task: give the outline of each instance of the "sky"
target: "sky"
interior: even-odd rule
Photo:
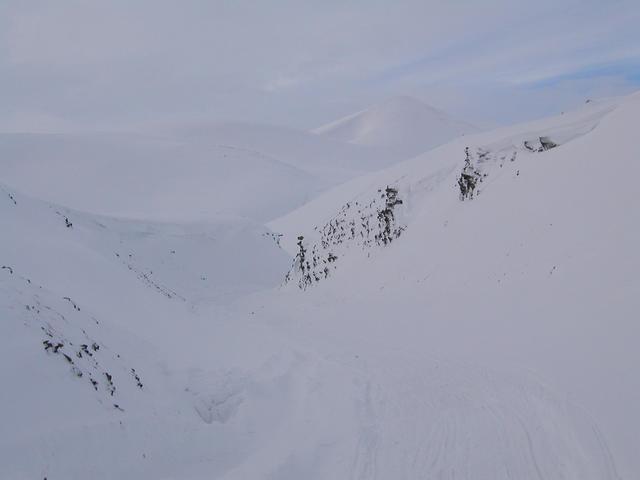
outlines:
[[[540,117],[573,108],[590,98],[627,94],[640,88],[640,2],[636,0],[343,0],[0,0],[0,131],[54,132],[58,131],[125,130],[180,123],[231,121],[276,124],[305,129],[316,127],[395,95],[412,95],[459,118],[483,126],[501,125]]]

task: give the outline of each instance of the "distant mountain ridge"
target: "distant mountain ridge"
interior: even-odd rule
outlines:
[[[477,132],[477,128],[470,124],[457,120],[445,113],[415,98],[407,96],[395,96],[361,111],[342,118],[313,130],[314,133],[332,138],[339,141],[366,146],[390,148],[401,152],[407,157],[419,154],[462,135]]]
[[[65,134],[0,133],[0,166],[2,181],[27,194],[63,205],[99,214],[167,221],[200,221],[223,215],[237,215],[266,222],[302,205],[326,189],[362,174],[386,167],[405,158],[386,149],[349,144],[303,131],[257,124],[222,123],[180,126],[149,133],[89,133]],[[240,194],[252,191],[253,197]]]

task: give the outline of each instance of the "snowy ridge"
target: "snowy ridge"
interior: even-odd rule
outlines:
[[[295,239],[303,234],[309,253],[321,246],[310,219],[341,217],[345,204],[373,197],[381,185],[393,185],[402,201],[402,235],[385,248],[373,248],[363,254],[357,239],[349,239],[331,251],[337,258],[330,276],[305,293],[301,302],[322,306],[327,324],[333,319],[344,328],[308,321],[318,330],[304,335],[325,335],[328,340],[351,345],[361,334],[372,342],[365,351],[409,352],[422,360],[425,351],[470,362],[481,362],[490,369],[505,364],[525,365],[551,381],[554,390],[569,391],[582,408],[598,419],[598,424],[560,435],[593,445],[591,460],[602,452],[600,467],[541,467],[515,476],[511,468],[485,476],[491,478],[633,478],[639,466],[632,452],[640,426],[632,400],[640,385],[630,364],[636,356],[634,339],[639,332],[633,313],[638,310],[637,248],[640,225],[634,209],[638,150],[632,124],[640,111],[640,96],[589,104],[580,110],[549,119],[463,138],[386,170],[346,184],[269,225],[283,234],[282,245],[295,253]],[[466,146],[472,167],[482,174],[473,199],[461,201],[458,180],[464,167]],[[484,478],[476,468],[460,474],[464,459],[444,461],[464,478]],[[473,437],[475,417],[469,416],[462,430]],[[345,225],[358,219],[353,210],[344,219]],[[540,467],[539,445],[530,447]],[[422,372],[422,367],[406,365],[406,370]],[[612,390],[627,392],[621,396],[611,395]],[[419,389],[420,395],[428,395],[429,388]],[[621,372],[619,378],[612,378],[611,371]]]
[[[313,231],[297,237],[295,258],[291,269],[285,278],[285,284],[295,280],[301,290],[329,276],[331,271],[339,264],[338,259],[351,249],[365,251],[369,257],[373,246],[387,246],[407,228],[406,219],[410,211],[406,206],[417,203],[416,195],[422,197],[445,182],[458,169],[452,160],[448,165],[423,177],[413,174],[394,177],[402,167],[392,168],[386,179],[388,183],[385,188],[378,188],[375,192],[365,191],[347,202],[321,227],[314,226]],[[557,147],[591,131],[600,119],[601,115],[581,121],[535,131],[527,131],[484,145],[475,144],[474,148],[465,147],[458,157],[468,159],[466,166],[462,161],[457,173],[460,199],[473,198],[473,194],[479,195],[483,191],[485,179],[489,184],[497,168],[507,168],[518,177],[519,169],[512,170],[519,155],[526,162],[530,155],[540,153]],[[459,180],[467,170],[477,177],[477,189],[474,180],[474,190],[468,193]],[[277,229],[281,221],[276,221],[271,224]],[[376,177],[382,181],[383,174]]]
[[[380,147],[401,152],[407,158],[421,153],[461,135],[478,131],[474,126],[456,120],[417,99],[405,96],[398,96],[313,130],[316,134],[353,144]]]
[[[272,228],[283,235],[283,246],[291,255],[297,255],[298,249],[295,240],[300,234],[315,241],[314,232],[319,228],[309,222],[313,219],[324,218],[328,224],[333,218],[345,217],[344,210],[356,202],[366,203],[363,198],[375,199],[382,185],[392,185],[397,189],[400,197],[404,199],[403,211],[405,217],[409,214],[408,205],[420,205],[420,199],[445,183],[457,187],[457,177],[464,166],[465,149],[469,148],[472,164],[485,177],[491,175],[487,182],[491,183],[493,177],[501,171],[494,168],[513,167],[518,156],[528,159],[530,154],[536,154],[567,143],[589,133],[599,124],[603,117],[615,109],[620,100],[614,99],[609,101],[591,102],[581,110],[528,124],[505,128],[485,134],[477,134],[456,140],[425,154],[380,171],[352,180],[320,196],[299,209],[269,223]],[[347,219],[348,223],[356,222],[356,216],[352,215]],[[518,175],[518,168],[508,172]],[[542,146],[541,140],[548,143],[546,148]],[[478,193],[486,186],[480,185]]]
[[[218,123],[216,124],[196,124],[165,129],[167,137],[185,143],[194,143],[199,145],[220,146],[243,150],[253,154],[267,155],[301,170],[332,182],[341,182],[360,174],[390,165],[405,158],[385,149],[347,143],[313,133],[286,128],[257,124],[235,123]]]

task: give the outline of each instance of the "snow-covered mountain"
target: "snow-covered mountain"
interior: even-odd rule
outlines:
[[[404,159],[401,155],[391,154],[385,150],[341,143],[304,132],[284,128],[245,124],[218,124],[184,127],[164,128],[160,134],[117,134],[113,133],[79,134],[0,134],[0,158],[1,180],[25,193],[63,205],[95,213],[123,217],[173,221],[198,221],[221,215],[238,215],[260,221],[271,220],[303,204],[329,188],[354,177]]]
[[[0,178],[0,334],[7,344],[0,351],[0,478],[187,479],[335,479],[414,478],[632,480],[640,474],[637,352],[640,222],[635,206],[639,170],[635,120],[640,114],[640,95],[588,104],[581,110],[532,123],[462,137],[414,158],[345,182],[264,227],[253,221],[206,212],[207,221],[186,222],[194,203],[186,202],[161,221],[134,219],[159,205],[172,206],[161,191],[188,192],[167,182],[157,190],[157,205],[141,194],[121,206],[126,219],[89,213],[99,175],[61,153],[56,168],[24,157],[3,157]],[[236,201],[250,209],[271,198],[239,175],[217,201],[232,210]],[[56,180],[81,183],[71,209],[54,203],[43,173]],[[124,160],[115,171],[105,148],[103,196],[114,195],[108,185],[122,178],[133,192]],[[269,189],[287,191],[290,179],[275,166]],[[185,181],[206,183],[212,170],[185,170]],[[213,148],[209,137],[191,133],[190,148]],[[181,132],[161,139],[182,146]],[[246,173],[248,159],[244,155],[235,168]]]
[[[634,450],[639,443],[640,415],[636,405],[640,382],[633,366],[639,360],[635,344],[640,328],[637,321],[640,257],[636,252],[640,239],[635,182],[640,173],[634,120],[640,113],[640,94],[621,100],[589,103],[581,110],[545,120],[460,139],[384,171],[355,179],[270,225],[275,230],[285,234],[282,243],[296,258],[287,279],[289,287],[307,298],[306,310],[324,309],[323,321],[309,320],[304,335],[339,339],[345,346],[367,342],[366,351],[388,352],[417,359],[429,355],[495,368],[508,365],[537,372],[551,389],[563,393],[599,422],[587,430],[559,435],[599,443],[603,453],[602,464],[581,467],[577,457],[540,454],[550,446],[543,438],[532,439],[526,463],[531,471],[520,470],[514,478],[633,478],[640,469]],[[506,470],[483,468],[469,460],[451,461],[449,471],[470,478],[510,478]],[[480,174],[474,198],[462,200],[459,184],[468,146],[471,166]],[[458,448],[479,449],[474,428],[457,423]],[[405,478],[436,477],[446,470],[435,462],[430,469],[417,468]],[[406,422],[421,432],[433,432],[434,428],[410,415]],[[433,441],[432,433],[418,433],[411,452]],[[475,416],[452,407],[458,422]]]
[[[334,182],[310,173],[263,153],[224,145],[200,145],[162,137],[125,134],[66,134],[56,135],[0,134],[0,164],[3,173],[2,180],[26,193],[74,208],[101,214],[171,221],[202,220],[219,215],[239,215],[259,220],[265,220],[288,211],[295,205],[301,205]],[[264,201],[257,202],[243,193],[249,191]],[[289,185],[285,191],[277,185]]]
[[[104,215],[165,221],[198,221],[221,215],[238,215],[262,222],[272,220],[300,206],[331,187],[361,175],[394,164],[454,135],[443,114],[409,100],[397,99],[386,103],[380,115],[388,120],[387,124],[375,113],[370,114],[377,127],[394,135],[411,124],[418,143],[405,142],[400,146],[389,143],[345,142],[326,136],[280,127],[238,123],[197,124],[159,127],[152,133],[18,134],[0,134],[0,156],[1,180],[27,194],[73,208]],[[415,123],[424,109],[440,127],[429,126],[429,135],[417,131],[427,124],[422,121]]]
[[[391,152],[387,149],[354,144],[295,129],[259,124],[237,123],[202,123],[172,127],[166,127],[162,130],[169,136],[185,142],[194,142],[211,145],[229,145],[255,152],[262,152],[309,173],[337,182],[343,181],[366,172],[374,171],[407,158],[398,152]]]
[[[459,121],[415,98],[404,96],[397,96],[356,113],[315,129],[315,133],[341,141],[359,145],[382,147],[399,153],[407,158],[419,154],[459,136],[477,131],[477,129],[469,124]]]

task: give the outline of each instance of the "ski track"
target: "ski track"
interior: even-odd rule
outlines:
[[[562,420],[565,416],[557,395],[530,378],[524,380],[508,375],[487,372],[468,365],[452,365],[440,360],[432,360],[431,367],[426,360],[422,366],[399,362],[394,369],[385,369],[386,361],[363,370],[343,365],[343,369],[350,369],[360,393],[356,403],[358,425],[357,441],[349,478],[355,480],[393,478],[402,479],[427,478],[446,480],[464,480],[473,478],[551,480],[563,469],[558,465],[573,461],[585,472],[599,471],[602,476],[582,477],[620,480],[606,442],[595,425],[590,426],[594,434],[592,445],[583,444],[580,448],[589,448],[589,458],[582,463],[580,449],[561,438],[565,430],[564,425],[551,425],[545,418]],[[567,471],[565,478],[572,478]]]

